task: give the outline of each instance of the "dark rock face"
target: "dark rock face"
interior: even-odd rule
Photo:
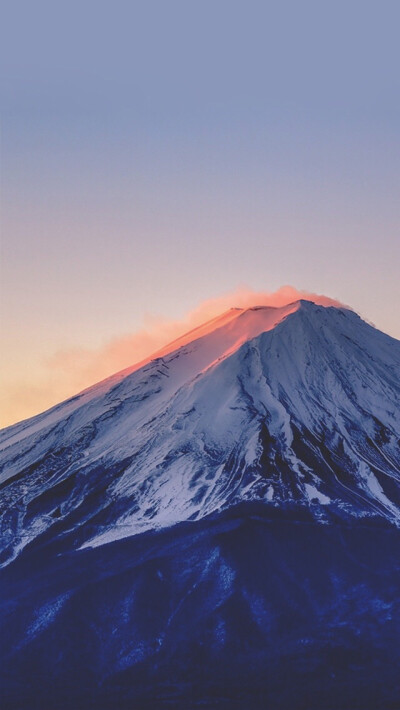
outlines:
[[[139,708],[214,708],[283,709],[373,710],[399,707],[400,692],[400,531],[379,519],[319,526],[311,516],[290,508],[273,512],[261,504],[244,504],[203,521],[184,523],[164,532],[144,534],[95,549],[58,555],[46,543],[29,546],[13,564],[1,571],[1,683],[4,708]]]

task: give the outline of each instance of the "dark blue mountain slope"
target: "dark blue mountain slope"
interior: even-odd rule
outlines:
[[[0,673],[4,710],[18,708],[102,709],[193,708],[236,708],[252,710],[378,710],[399,708],[400,689],[400,532],[380,518],[319,526],[309,513],[289,510],[272,512],[261,504],[248,503],[209,518],[155,533],[148,533],[97,548],[59,555],[46,545],[27,548],[14,563],[0,572],[2,633]]]

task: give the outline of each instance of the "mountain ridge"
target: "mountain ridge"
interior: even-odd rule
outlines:
[[[183,335],[183,344],[127,372],[118,373],[43,414],[8,429],[2,440],[0,479],[8,507],[21,507],[8,540],[13,541],[11,558],[44,531],[60,529],[60,520],[75,520],[75,546],[95,545],[157,527],[197,518],[242,501],[261,500],[268,505],[307,505],[320,522],[329,522],[330,515],[382,515],[397,525],[400,521],[399,498],[396,486],[400,472],[399,437],[399,378],[400,344],[362,321],[353,311],[301,300],[280,308],[257,307],[226,312],[199,329],[200,337],[191,340]],[[85,512],[87,496],[95,499],[94,507]]]

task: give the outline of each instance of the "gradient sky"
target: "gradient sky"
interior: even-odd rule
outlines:
[[[73,392],[74,382],[53,365],[60,352],[101,350],[116,339],[128,337],[156,317],[163,323],[181,321],[196,305],[245,285],[254,290],[273,291],[285,284],[339,298],[394,337],[400,338],[399,131],[400,122],[398,4],[393,2],[235,2],[231,0],[117,2],[3,2],[1,41],[1,229],[3,424],[34,414]]]

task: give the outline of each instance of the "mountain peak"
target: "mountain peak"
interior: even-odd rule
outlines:
[[[261,306],[229,310],[187,334],[142,363],[112,377],[39,416],[4,430],[0,440],[0,461],[5,511],[14,505],[23,506],[25,513],[16,515],[12,535],[3,542],[8,560],[39,536],[66,535],[73,546],[92,546],[182,521],[201,518],[241,502],[254,501],[281,509],[307,509],[318,520],[326,523],[336,517],[378,515],[398,525],[400,497],[393,482],[399,474],[400,404],[400,343],[370,327],[348,309],[323,306],[304,299],[276,308]]]

